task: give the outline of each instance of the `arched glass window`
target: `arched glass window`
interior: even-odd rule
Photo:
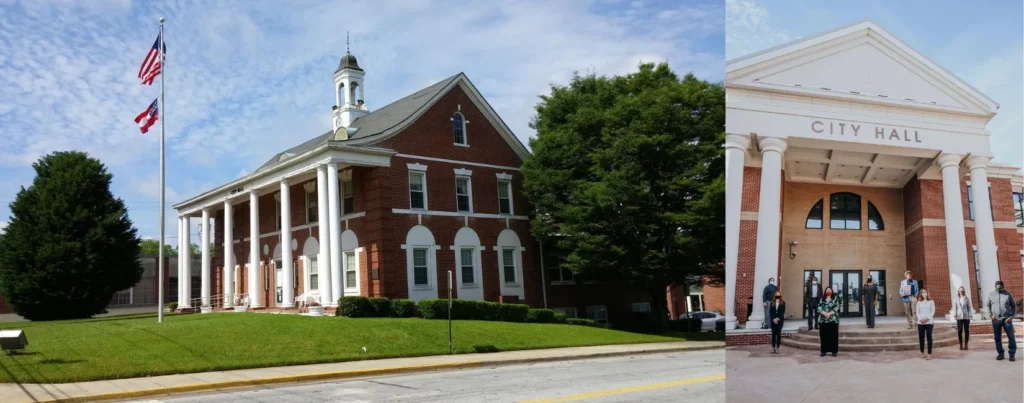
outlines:
[[[464,123],[464,119],[461,113],[455,113],[452,119],[453,123],[454,143],[464,145],[466,144],[465,128]]]
[[[882,218],[879,212],[875,206],[869,200],[868,205],[868,224],[869,230],[880,231],[884,231],[884,223]]]
[[[810,229],[823,229],[823,199],[819,199],[819,200],[811,209],[807,217],[805,228]]]
[[[830,198],[830,229],[842,229],[857,230],[861,229],[860,215],[861,211],[860,196],[852,193],[844,193],[833,193]]]

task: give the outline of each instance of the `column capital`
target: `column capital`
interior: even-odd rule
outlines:
[[[257,188],[253,187],[254,188],[250,188],[249,193],[251,195],[259,196],[259,191]]]
[[[761,150],[762,154],[771,151],[778,152],[779,154],[783,154],[787,148],[787,144],[785,140],[780,138],[768,137],[763,137],[759,139],[759,143]]]
[[[332,170],[337,171],[338,167],[338,163],[332,160],[326,163],[328,170]]]
[[[743,151],[747,150],[750,146],[750,138],[747,136],[735,134],[727,134],[725,143],[724,147],[728,149],[728,148],[732,148],[739,149]]]
[[[987,169],[988,164],[991,160],[991,157],[983,156],[972,156],[967,158],[966,162],[968,167],[968,170],[971,171],[978,169]]]
[[[957,154],[953,154],[943,153],[937,160],[941,168],[945,168],[949,166],[958,166],[963,158],[963,155]]]
[[[288,178],[281,178],[280,181],[281,184],[284,185],[289,185],[290,183],[290,179]]]

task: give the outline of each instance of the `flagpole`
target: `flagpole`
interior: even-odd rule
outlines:
[[[164,61],[164,18],[160,17],[160,41],[158,49],[158,53],[160,58],[160,70],[161,86],[160,97],[159,118],[161,126],[160,133],[160,164],[159,171],[160,193],[160,211],[159,215],[160,219],[159,226],[158,279],[158,323],[162,323],[164,319],[164,313],[163,311],[165,303],[164,292],[164,246],[165,204],[164,139],[166,113],[164,95],[164,77],[166,73],[166,67]]]

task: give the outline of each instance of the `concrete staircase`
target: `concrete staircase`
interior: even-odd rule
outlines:
[[[919,345],[917,329],[907,329],[907,325],[880,325],[871,330],[863,326],[849,327],[839,326],[839,351],[860,352],[909,351],[919,349]],[[790,337],[782,339],[782,345],[789,347],[807,350],[820,350],[819,331],[801,326],[798,332],[792,333]],[[933,330],[933,349],[959,345],[956,329],[953,325],[943,324],[936,324]]]

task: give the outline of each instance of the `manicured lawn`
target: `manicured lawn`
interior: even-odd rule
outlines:
[[[0,324],[0,328],[20,328],[25,330],[29,345],[23,354],[0,357],[0,382],[56,383],[234,369],[411,356],[447,354],[447,321],[417,319],[314,317],[245,313],[220,313],[203,315],[168,315],[163,324],[157,324],[155,316],[109,317],[74,321],[11,323]],[[457,353],[476,352],[478,348],[501,351],[575,346],[677,341],[682,338],[630,333],[582,326],[474,321],[456,321],[453,325],[453,344]]]

